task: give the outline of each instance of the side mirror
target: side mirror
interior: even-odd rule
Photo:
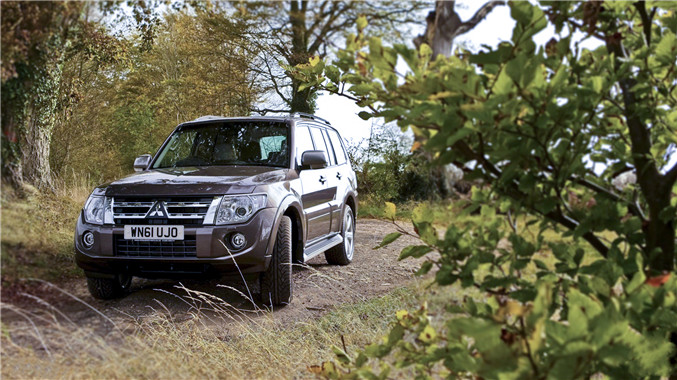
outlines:
[[[328,162],[324,151],[318,150],[308,150],[310,151],[305,151],[302,155],[301,163],[303,168],[317,169],[324,168],[328,166]]]
[[[139,172],[145,170],[149,164],[153,157],[149,154],[145,154],[136,158],[134,162],[134,168],[135,172]]]

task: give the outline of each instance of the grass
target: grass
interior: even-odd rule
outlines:
[[[464,205],[463,201],[443,200],[437,201],[409,201],[397,204],[396,220],[408,221],[411,220],[413,210],[420,205],[427,206],[432,213],[432,219],[434,224],[447,225],[449,221],[458,220]],[[385,202],[367,196],[360,199],[358,210],[358,217],[367,218],[383,218]]]
[[[77,271],[73,262],[73,235],[77,217],[89,194],[94,187],[88,179],[82,179],[77,182],[72,181],[66,185],[62,183],[51,192],[41,192],[27,185],[18,191],[3,183],[0,201],[2,209],[1,234],[1,259],[3,285],[21,278],[39,278],[49,280],[75,275]]]
[[[197,311],[192,319],[179,323],[173,321],[171,316],[159,313],[144,321],[132,321],[132,328],[117,326],[108,335],[94,333],[88,328],[54,320],[37,324],[37,329],[28,328],[22,331],[12,331],[3,325],[2,348],[2,378],[11,378],[186,378],[315,378],[307,367],[335,358],[331,346],[342,347],[344,341],[348,353],[354,353],[356,349],[376,340],[387,332],[389,324],[398,309],[417,307],[426,295],[422,283],[398,289],[383,296],[355,303],[342,305],[321,317],[284,325],[277,320],[274,312],[253,318],[245,312],[234,310],[205,294],[192,292],[186,298],[201,300],[217,313]],[[32,342],[33,349],[25,342]]]

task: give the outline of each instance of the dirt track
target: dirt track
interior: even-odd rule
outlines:
[[[200,294],[236,309],[255,311],[260,305],[254,306],[250,300],[240,294],[258,294],[258,286],[255,277],[247,278],[246,286],[239,274],[216,279],[179,281],[134,279],[132,293],[122,299],[109,301],[96,300],[89,295],[84,278],[72,280],[57,284],[43,284],[29,287],[28,295],[16,300],[17,306],[33,315],[47,314],[53,307],[59,310],[59,318],[66,318],[78,325],[92,327],[104,335],[111,325],[104,315],[117,325],[132,321],[151,317],[156,313],[170,314],[174,321],[189,319],[198,309],[202,312],[210,306],[200,299]],[[404,236],[385,248],[373,250],[387,233],[395,231],[395,227],[389,222],[368,220],[358,220],[354,261],[349,266],[329,266],[322,255],[311,260],[306,267],[295,267],[294,272],[294,298],[290,305],[274,311],[273,317],[281,322],[302,320],[316,317],[343,303],[359,301],[380,295],[409,283],[414,278],[413,273],[420,267],[420,260],[396,261],[402,247],[416,243],[415,239]],[[5,325],[26,324],[26,318],[16,314],[5,304],[3,308],[2,321]],[[409,223],[401,223],[404,227]]]

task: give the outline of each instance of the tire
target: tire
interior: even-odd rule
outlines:
[[[87,277],[88,289],[90,293],[94,298],[106,300],[118,298],[127,294],[131,286],[132,276],[119,274],[113,278],[109,278]]]
[[[345,205],[344,216],[342,226],[342,234],[343,240],[341,244],[331,248],[325,252],[325,257],[328,263],[334,265],[346,265],[352,262],[354,254],[354,245],[355,221],[353,212],[350,206]]]
[[[292,300],[293,292],[292,269],[291,267],[292,261],[292,245],[291,238],[292,224],[291,219],[287,216],[282,216],[276,237],[271,261],[266,271],[262,273],[260,281],[261,289],[261,299],[263,304],[270,306],[281,306],[289,304]]]

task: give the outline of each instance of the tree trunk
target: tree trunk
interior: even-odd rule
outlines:
[[[292,35],[291,48],[291,54],[287,59],[289,66],[295,66],[300,64],[307,63],[311,55],[308,50],[308,32],[306,24],[306,15],[308,3],[307,1],[292,0],[290,4],[290,10],[289,19],[291,26]],[[316,90],[309,88],[299,91],[300,81],[292,77],[292,91],[290,104],[290,111],[295,112],[314,113],[314,107],[313,96]]]
[[[51,189],[54,185],[49,161],[51,137],[55,124],[59,89],[62,78],[63,54],[58,54],[49,58],[53,61],[37,69],[23,84],[22,89],[25,93],[25,100],[22,105],[11,111],[19,132],[18,145],[9,162],[4,165],[12,174],[14,185],[24,182],[42,189]]]
[[[674,215],[660,215],[670,207],[670,199],[673,187],[675,183],[673,177],[659,172],[655,162],[650,158],[652,145],[649,127],[640,117],[637,109],[642,99],[638,99],[634,91],[637,80],[630,71],[621,72],[621,59],[626,58],[625,50],[622,44],[622,39],[608,38],[606,42],[607,51],[615,56],[614,66],[617,71],[616,75],[627,75],[618,81],[621,89],[624,107],[623,113],[626,119],[631,142],[631,150],[638,183],[645,197],[649,210],[649,217],[643,228],[645,235],[644,253],[648,260],[649,271],[655,274],[672,271],[674,267],[675,255],[675,236]],[[620,34],[614,25],[611,31]]]
[[[25,123],[26,131],[24,135],[21,147],[23,176],[22,180],[39,188],[52,188],[52,176],[49,162],[51,137],[54,124],[53,115],[49,115],[50,110],[32,106],[27,111]]]
[[[291,112],[300,112],[312,114],[314,111],[313,102],[311,101],[313,94],[311,89],[307,88],[301,91],[298,90],[300,83],[297,79],[292,79],[292,97],[290,107]]]
[[[646,237],[646,252],[649,256],[649,268],[656,273],[670,272],[674,269],[675,253],[675,233],[674,218],[665,222],[661,217],[661,213],[670,207],[670,188],[666,188],[665,191],[657,191],[654,198],[649,203],[649,221],[645,229]],[[653,184],[658,188],[665,188],[659,184]]]

